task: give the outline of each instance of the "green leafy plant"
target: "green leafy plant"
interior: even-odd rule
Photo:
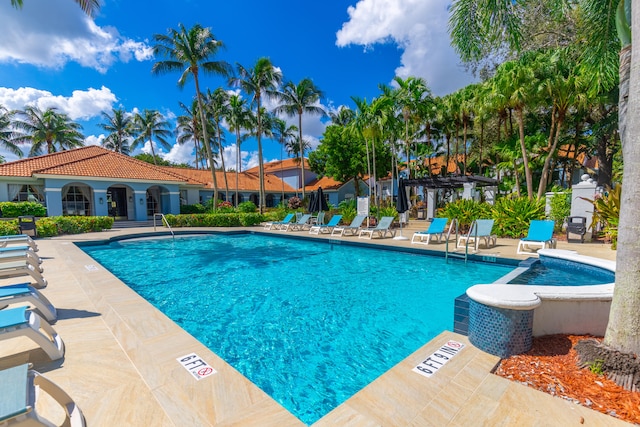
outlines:
[[[582,198],[594,204],[594,212],[591,227],[595,230],[598,223],[601,223],[603,227],[602,230],[605,235],[611,242],[613,249],[616,249],[617,245],[618,230],[621,199],[621,185],[617,185],[612,189],[610,189],[601,196],[597,197],[593,200]]]
[[[468,230],[473,220],[478,219],[487,219],[491,218],[491,207],[489,204],[475,201],[470,199],[460,199],[449,203],[439,210],[437,216],[457,219],[461,231]]]
[[[243,213],[253,213],[258,211],[257,206],[251,201],[241,202],[237,207],[237,211]]]
[[[19,216],[28,216],[45,217],[47,214],[46,207],[39,203],[35,202],[0,202],[0,209],[4,218],[16,218]]]
[[[20,230],[19,229],[17,220],[2,220],[4,221],[0,221],[0,235],[15,235],[20,234]]]
[[[199,204],[187,205],[181,205],[180,208],[180,213],[183,214],[205,213],[206,209],[204,205],[197,203]]]
[[[530,200],[526,197],[517,197],[511,198],[506,197],[498,199],[492,209],[492,217],[495,221],[494,230],[498,236],[517,238],[525,236],[528,232],[530,221],[545,218],[545,200]]]
[[[235,209],[232,203],[228,201],[223,201],[218,203],[217,208],[217,212],[220,213],[230,213],[235,212]]]
[[[561,232],[564,221],[570,214],[571,210],[571,192],[570,190],[566,192],[558,192],[553,195],[550,200],[550,207],[549,218],[555,221],[555,232]]]
[[[588,365],[591,372],[599,376],[605,375],[604,374],[604,360],[602,359],[596,359]]]
[[[357,214],[357,204],[356,200],[350,199],[352,200],[344,200],[338,204],[338,211],[342,216],[342,222],[347,224],[351,223]]]

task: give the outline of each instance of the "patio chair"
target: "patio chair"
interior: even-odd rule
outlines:
[[[491,233],[494,223],[494,219],[480,219],[478,220],[474,220],[467,234],[459,237],[457,247],[461,247],[473,242],[474,243],[475,251],[478,251],[479,243],[481,239],[484,240],[485,247],[487,248],[495,246],[497,239],[496,235]]]
[[[436,239],[439,243],[444,238],[445,234],[445,230],[446,226],[449,221],[449,218],[433,218],[427,230],[415,232],[410,243],[415,244],[423,244],[428,245],[432,237]],[[450,234],[451,226],[449,230],[446,234],[448,239]]]
[[[334,215],[331,219],[327,224],[318,224],[311,227],[309,231],[310,234],[315,234],[317,235],[323,233],[331,233],[334,229],[339,223],[342,218],[342,215]]]
[[[336,226],[332,231],[331,236],[338,236],[353,235],[357,234],[360,230],[363,223],[366,218],[366,215],[357,215],[348,226]]]
[[[8,307],[6,305],[25,303],[33,308],[36,312],[50,323],[54,323],[57,319],[57,313],[55,308],[47,298],[35,288],[26,283],[0,286],[0,309]]]
[[[33,251],[35,252],[39,251],[37,245],[33,239],[29,236],[25,234],[21,234],[19,235],[10,235],[0,236],[0,247],[6,247],[12,245],[26,245],[30,246]]]
[[[35,267],[27,261],[26,257],[23,259],[14,259],[0,260],[0,278],[8,278],[26,276],[31,276],[34,280],[31,285],[39,289],[45,288],[47,285],[47,281],[42,275],[39,267]]]
[[[365,238],[372,239],[377,234],[380,238],[384,238],[388,233],[391,237],[395,236],[396,232],[390,228],[395,217],[388,216],[390,217],[382,217],[379,223],[375,228],[367,229],[362,229],[359,234],[359,238]]]
[[[530,223],[529,229],[526,237],[522,238],[519,242],[517,249],[517,254],[528,254],[538,256],[537,251],[535,251],[530,247],[539,247],[539,249],[543,249],[547,246],[550,248],[556,248],[556,241],[553,237],[553,232],[555,225],[555,221],[551,220],[532,220]]]
[[[19,337],[28,337],[42,348],[52,361],[62,358],[64,354],[64,345],[62,340],[50,324],[36,313],[30,310],[26,307],[18,307],[8,309],[0,310],[0,340],[4,340]]]
[[[277,229],[282,225],[290,223],[291,221],[294,217],[294,213],[288,213],[282,221],[275,221],[269,222],[265,224],[264,229],[269,230],[273,229]]]
[[[23,261],[32,266],[36,270],[41,273],[43,272],[43,268],[41,266],[42,260],[32,251],[6,251],[4,252],[0,250],[0,265],[5,262],[16,261]]]
[[[45,418],[37,412],[43,408],[48,408],[37,403],[42,395],[40,391],[44,392],[62,407],[65,417],[64,422],[60,425],[72,427],[85,427],[84,415],[70,396],[62,389],[54,383],[39,373],[30,369],[30,364],[24,364],[12,367],[0,371],[0,395],[4,398],[0,407],[0,426],[54,426],[50,420]]]
[[[301,216],[299,220],[293,223],[289,223],[285,224],[278,228],[278,230],[291,231],[297,231],[304,230],[311,226],[308,221],[311,219],[311,214],[305,214]]]

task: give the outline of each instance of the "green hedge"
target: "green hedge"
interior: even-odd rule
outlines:
[[[16,218],[19,216],[28,216],[45,217],[47,214],[46,208],[38,202],[24,202],[0,202],[0,208],[3,218]]]
[[[100,216],[60,216],[56,217],[46,217],[36,219],[36,229],[38,237],[51,237],[66,234],[77,234],[100,231],[107,229],[111,229],[114,221],[112,217]],[[0,221],[0,235],[15,235],[20,234],[17,218],[13,220]]]
[[[199,214],[173,215],[169,214],[165,215],[167,221],[171,227],[228,227],[251,226],[259,224],[265,220],[264,216],[258,213],[217,213],[215,214]]]

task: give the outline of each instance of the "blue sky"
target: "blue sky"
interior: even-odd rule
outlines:
[[[87,17],[73,0],[25,0],[22,10],[12,8],[9,0],[0,0],[0,85],[0,104],[10,109],[21,109],[29,103],[43,108],[56,107],[82,125],[87,144],[100,144],[105,135],[96,124],[101,121],[100,112],[122,107],[127,111],[157,109],[171,119],[180,114],[178,102],[189,103],[196,91],[191,81],[181,91],[176,84],[179,75],[153,76],[150,71],[156,59],[152,56],[153,37],[183,23],[187,29],[196,24],[211,28],[214,35],[226,45],[217,59],[251,68],[259,57],[267,56],[282,72],[285,79],[297,82],[308,76],[326,94],[320,104],[328,111],[344,105],[354,108],[351,96],[371,99],[379,95],[378,84],[390,84],[395,75],[424,77],[435,96],[450,93],[475,80],[463,68],[449,43],[447,2],[436,0],[332,0],[327,2],[291,0],[237,0],[233,1],[189,0],[162,0],[153,2],[114,0],[102,0],[102,8],[94,18]],[[303,134],[316,146],[328,120],[306,115],[303,119]],[[192,146],[176,146],[169,152],[161,152],[162,156],[177,163],[194,162]],[[242,144],[243,169],[257,165],[256,143],[250,140]],[[228,136],[224,164],[235,169],[235,136]],[[280,147],[276,142],[265,141],[265,161],[280,159]],[[223,78],[205,76],[201,82],[202,89],[228,86]],[[0,153],[9,161],[17,158],[1,149]],[[284,118],[292,124],[297,124],[297,118]]]

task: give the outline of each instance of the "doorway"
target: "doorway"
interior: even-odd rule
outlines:
[[[128,220],[127,201],[127,193],[126,188],[111,187],[107,191],[107,199],[109,211],[109,216],[111,216],[116,220]]]

